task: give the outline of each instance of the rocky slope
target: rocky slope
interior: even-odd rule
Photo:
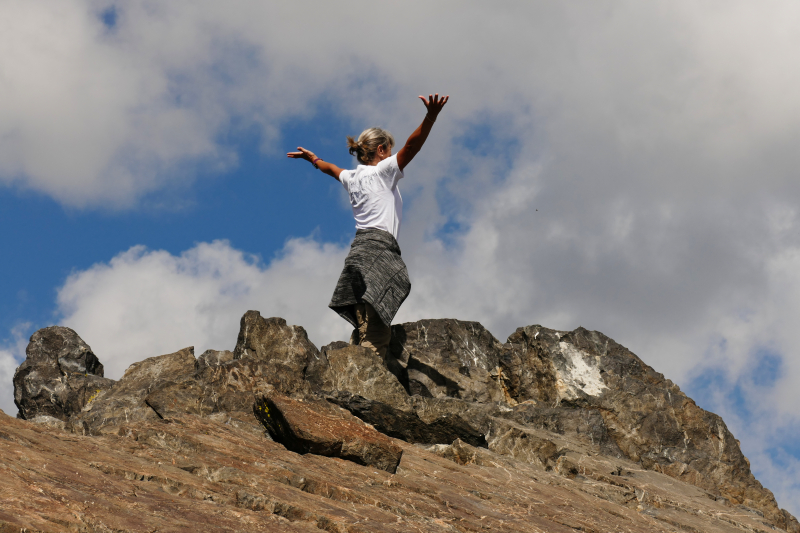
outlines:
[[[701,409],[676,386],[612,339],[581,328],[568,333],[535,326],[520,328],[503,345],[478,323],[453,320],[428,320],[394,326],[391,350],[382,361],[368,350],[338,342],[317,350],[301,327],[251,311],[244,315],[234,351],[207,351],[196,359],[191,348],[135,363],[118,382],[104,378],[101,362],[73,330],[54,326],[35,332],[14,381],[19,420],[0,414],[0,531],[481,531],[800,531],[800,525],[754,477],[738,443],[718,416]]]

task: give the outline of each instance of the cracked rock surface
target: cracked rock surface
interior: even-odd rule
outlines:
[[[317,350],[302,328],[249,310],[244,316],[234,350],[209,350],[195,359],[193,347],[134,363],[118,382],[103,378],[100,361],[74,331],[56,326],[36,332],[14,380],[18,420],[0,413],[0,531],[196,531],[200,523],[205,531],[593,531],[662,532],[800,531],[798,523],[753,476],[735,438],[719,417],[700,408],[677,387],[624,347],[600,333],[579,328],[568,333],[535,325],[520,328],[503,344],[478,323],[444,319],[394,325],[390,351],[383,360],[362,347],[336,342]]]

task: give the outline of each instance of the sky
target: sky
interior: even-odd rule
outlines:
[[[394,322],[444,317],[480,321],[502,342],[518,327],[535,324],[566,331],[583,326],[614,338],[678,385],[702,407],[721,415],[739,440],[756,476],[792,514],[800,515],[800,198],[800,64],[794,59],[800,44],[800,4],[791,1],[687,0],[552,2],[340,2],[0,0],[0,386],[0,409],[14,415],[12,376],[35,329],[56,324],[72,327],[90,345],[114,380],[133,362],[186,347],[233,349],[241,315],[250,308],[305,327],[316,346],[349,338],[348,324],[326,307],[355,229],[347,198],[337,181],[284,154],[300,145],[345,169],[355,166],[344,139],[374,125],[388,128],[401,145],[425,115],[417,95],[451,95],[422,151],[406,170],[400,186],[405,203],[399,242],[414,286]]]

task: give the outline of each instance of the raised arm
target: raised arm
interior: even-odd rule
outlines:
[[[319,158],[312,152],[301,147],[298,147],[299,152],[291,152],[287,153],[287,157],[307,160],[324,173],[330,175],[339,181],[339,176],[343,170],[334,164],[326,162]]]
[[[426,107],[427,113],[421,124],[410,136],[403,147],[397,152],[397,162],[401,171],[412,160],[420,150],[425,142],[440,111],[449,99],[449,95],[442,98],[437,93],[434,95],[429,95],[429,100],[426,100],[423,96],[419,96]]]

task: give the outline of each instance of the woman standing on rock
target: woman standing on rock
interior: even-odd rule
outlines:
[[[363,131],[357,140],[347,136],[349,152],[357,157],[359,164],[355,170],[344,170],[319,158],[311,151],[298,147],[299,152],[288,152],[287,157],[308,160],[316,168],[340,181],[348,193],[356,222],[357,231],[329,306],[355,327],[350,343],[369,347],[382,357],[386,354],[391,336],[391,322],[399,308],[410,292],[411,284],[396,240],[402,217],[402,200],[397,182],[404,176],[403,171],[423,146],[439,113],[450,97],[439,98],[438,93],[427,98],[420,96],[427,110],[426,116],[396,155],[391,155],[395,141],[390,133],[380,128],[371,128]]]

